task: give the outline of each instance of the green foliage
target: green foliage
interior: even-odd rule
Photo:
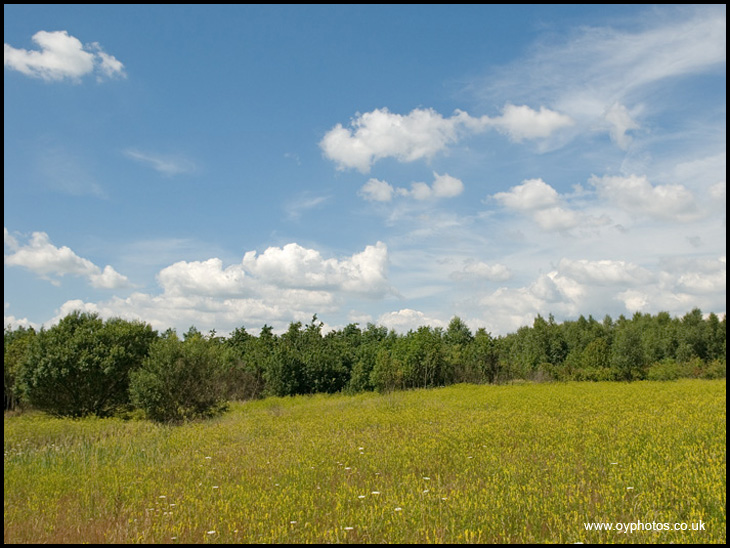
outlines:
[[[16,375],[21,365],[26,358],[29,347],[36,333],[33,328],[26,328],[21,326],[14,330],[9,325],[4,328],[4,410],[14,410],[18,404],[18,396],[16,386]]]
[[[675,359],[667,358],[659,362],[654,363],[648,368],[647,375],[647,380],[663,381],[672,380],[676,380],[683,377],[687,377],[691,376],[691,369],[685,364],[678,363]]]
[[[265,374],[273,349],[273,337],[270,326],[263,326],[260,338],[246,332],[245,328],[236,328],[232,334],[223,342],[230,351],[232,360],[224,373],[224,380],[226,387],[226,398],[232,400],[245,400],[263,397],[266,385]]]
[[[635,323],[629,322],[621,322],[618,326],[611,354],[611,365],[618,375],[619,380],[623,380],[628,381],[643,378],[646,364],[646,359],[642,344],[641,332]]]
[[[130,391],[132,402],[138,407],[144,410],[148,417],[156,421],[165,422],[179,422],[187,420],[212,416],[225,409],[225,394],[224,373],[231,360],[230,351],[214,340],[207,340],[198,333],[191,333],[181,342],[176,335],[172,333],[156,341],[150,349],[149,356],[145,359],[141,368],[131,374]]]
[[[703,370],[700,375],[701,378],[708,379],[726,379],[726,361],[723,356],[723,360],[716,359],[709,363]]]
[[[330,393],[339,391],[346,387],[349,379],[352,356],[346,353],[347,344],[336,337],[323,337],[321,331],[323,324],[317,321],[316,314],[310,324],[303,328],[301,322],[291,323],[288,330],[280,338],[274,350],[273,355],[266,373],[267,390],[269,394],[280,396],[323,392]]]
[[[73,312],[65,317],[55,326],[47,330],[42,329],[36,336],[31,338],[25,358],[17,373],[17,384],[24,398],[35,407],[53,414],[66,416],[109,415],[128,404],[129,373],[140,366],[157,334],[148,324],[113,318],[105,322],[96,314]]]
[[[393,331],[389,333],[387,328],[369,323],[366,328],[360,335],[360,341],[355,350],[353,364],[348,389],[353,392],[367,391],[376,389],[375,381],[379,374],[373,374],[376,364],[378,354],[381,350],[390,352],[393,342],[397,337]]]
[[[158,336],[146,325],[115,319],[104,322],[96,315],[74,313],[49,330],[5,329],[5,405],[12,407],[19,394],[36,407],[58,414],[76,415],[118,413],[128,402],[129,375],[134,376],[134,403],[159,420],[180,420],[214,413],[224,401],[304,394],[424,388],[460,383],[501,383],[521,379],[532,381],[631,381],[644,379],[725,378],[726,320],[711,313],[706,319],[697,308],[679,319],[664,312],[597,321],[591,316],[558,324],[552,316],[537,316],[532,324],[507,335],[494,337],[481,327],[474,334],[462,319],[454,316],[446,329],[423,326],[402,335],[371,323],[363,330],[355,323],[323,335],[323,324],[314,315],[310,323],[293,322],[280,337],[266,324],[256,337],[240,327],[224,338],[211,331],[206,337],[192,325],[180,341],[173,330],[166,331],[141,370],[142,361]]]
[[[502,370],[497,347],[495,341],[489,333],[485,329],[480,328],[463,351],[463,367],[455,373],[457,382],[489,383],[493,383],[498,381]]]
[[[394,357],[392,352],[386,349],[382,349],[376,353],[375,363],[370,376],[370,382],[374,388],[380,392],[389,392],[405,388],[405,370],[404,365],[400,359]]]

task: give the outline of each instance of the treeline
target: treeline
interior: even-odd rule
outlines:
[[[706,319],[698,308],[676,319],[664,311],[656,315],[636,313],[633,317],[605,318],[600,322],[590,317],[561,323],[538,315],[531,327],[525,326],[510,335],[495,337],[482,328],[473,333],[460,318],[454,317],[446,329],[424,326],[403,335],[370,323],[364,329],[355,323],[325,334],[315,314],[310,324],[291,323],[287,331],[279,336],[266,324],[256,337],[240,327],[224,338],[213,331],[205,335],[192,326],[181,338],[173,329],[160,334],[145,323],[114,318],[105,321],[95,314],[73,312],[49,329],[4,328],[4,394],[6,411],[22,404],[64,416],[140,414],[159,421],[176,421],[212,415],[225,408],[226,401],[270,396],[436,387],[456,383],[501,383],[516,380],[587,380],[596,381],[669,380],[683,377],[724,378],[726,374],[726,319],[711,313]]]

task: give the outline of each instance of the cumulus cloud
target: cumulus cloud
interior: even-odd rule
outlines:
[[[523,211],[529,211],[542,209],[552,207],[557,205],[559,201],[557,191],[541,179],[530,179],[524,181],[519,185],[513,187],[507,192],[496,193],[493,197],[504,206],[514,210]]]
[[[259,255],[254,251],[247,252],[242,259],[242,268],[258,278],[280,287],[297,288],[339,289],[344,291],[368,295],[375,297],[384,295],[389,289],[386,273],[388,258],[387,246],[380,241],[373,246],[367,246],[365,250],[346,259],[338,260],[333,258],[325,259],[317,250],[305,248],[295,243],[288,244],[283,247],[270,247]]]
[[[319,251],[306,248],[294,243],[280,247],[270,247],[260,254],[253,251],[246,253],[241,263],[225,267],[220,259],[214,258],[204,261],[179,261],[161,270],[156,278],[163,292],[156,294],[136,292],[125,298],[115,297],[105,302],[91,303],[75,300],[64,303],[55,322],[73,309],[93,310],[106,317],[117,316],[129,319],[139,318],[149,322],[156,328],[163,329],[173,326],[190,326],[231,329],[244,323],[250,326],[274,324],[277,329],[284,329],[289,321],[306,321],[314,314],[335,313],[341,305],[343,295],[372,299],[381,298],[391,291],[387,276],[387,245],[379,242],[353,255],[340,259],[323,257]]]
[[[89,260],[79,256],[66,246],[57,247],[52,244],[47,234],[43,232],[33,232],[28,245],[22,245],[4,227],[4,243],[13,253],[4,255],[4,264],[8,266],[18,266],[26,268],[57,285],[59,282],[51,277],[69,275],[86,278],[94,288],[111,289],[130,287],[129,279],[117,272],[109,265],[105,266],[103,270]]]
[[[529,285],[517,288],[502,287],[490,294],[483,297],[478,301],[480,305],[489,309],[491,315],[500,318],[500,328],[506,332],[513,331],[524,325],[529,325],[537,314],[546,315],[552,313],[561,316],[575,316],[586,294],[586,290],[583,285],[568,277],[562,275],[557,271],[552,271],[547,274],[540,275]]]
[[[319,144],[325,156],[336,163],[339,169],[355,168],[366,174],[375,162],[384,158],[394,158],[404,163],[431,158],[467,136],[482,132],[489,128],[493,128],[507,135],[514,141],[549,137],[554,131],[572,124],[571,118],[541,106],[539,112],[526,105],[518,106],[507,104],[501,116],[492,118],[488,116],[474,117],[463,111],[458,110],[450,117],[445,117],[432,109],[415,109],[406,115],[392,113],[386,108],[358,115],[353,119],[348,127],[338,124],[326,133]]]
[[[607,176],[601,177],[593,176],[589,181],[596,189],[599,196],[632,213],[650,216],[657,219],[684,222],[698,219],[702,214],[696,202],[694,195],[684,185],[652,185],[646,176],[628,175],[630,176]]]
[[[396,191],[399,195],[413,198],[420,201],[443,198],[450,198],[458,196],[463,192],[464,186],[461,180],[447,174],[441,175],[434,171],[434,182],[430,186],[423,182],[413,182],[410,189],[398,188]]]
[[[158,282],[165,292],[172,295],[184,295],[188,294],[223,297],[240,296],[246,293],[245,281],[246,275],[241,265],[232,265],[224,269],[220,258],[212,258],[205,261],[177,262],[161,270],[157,276]]]
[[[722,256],[716,259],[681,258],[665,259],[662,263],[662,272],[665,276],[663,280],[664,285],[671,289],[701,295],[707,295],[711,294],[724,295],[726,290],[726,257]]]
[[[255,251],[246,252],[241,262],[224,268],[221,258],[213,258],[203,261],[179,261],[161,270],[157,276],[158,282],[168,296],[194,296],[229,299],[273,297],[278,301],[284,294],[301,302],[314,295],[316,303],[331,299],[331,292],[343,292],[376,299],[390,291],[387,275],[388,252],[385,243],[378,242],[366,247],[363,251],[342,259],[324,258],[319,251],[291,243],[281,247],[270,247],[260,254]]]
[[[576,211],[564,205],[563,200],[554,188],[538,178],[526,180],[521,184],[513,187],[508,191],[495,194],[491,197],[507,208],[529,216],[542,230],[564,232],[579,226],[598,226],[606,223],[608,218],[602,217],[596,218]]]
[[[18,318],[11,314],[6,313],[10,307],[10,303],[6,302],[4,304],[4,327],[10,326],[12,328],[22,327],[27,328],[33,327],[34,329],[38,329],[40,326],[31,321],[26,318]]]
[[[362,198],[368,201],[381,202],[388,202],[392,200],[395,191],[394,187],[385,181],[371,178],[360,189],[359,194]]]
[[[556,131],[574,124],[573,120],[568,116],[541,106],[538,112],[525,105],[519,106],[508,104],[504,107],[502,116],[490,119],[489,124],[501,132],[507,134],[512,141],[518,142],[527,139],[547,138]]]
[[[396,188],[384,181],[372,178],[362,186],[358,194],[367,201],[388,202],[395,196],[409,197],[416,200],[421,201],[455,197],[463,193],[464,187],[462,180],[446,174],[442,175],[434,172],[434,182],[430,185],[423,182],[414,182],[409,189],[401,187]]]
[[[339,124],[326,133],[320,144],[326,157],[338,164],[338,169],[355,168],[363,172],[368,172],[375,161],[388,157],[393,157],[404,163],[433,156],[458,140],[461,133],[481,124],[478,120],[471,117],[465,112],[456,111],[453,116],[446,118],[432,109],[415,109],[406,115],[391,113],[386,107],[359,115],[351,121],[349,129]]]
[[[377,319],[377,324],[399,332],[405,332],[409,330],[414,330],[421,326],[440,327],[445,327],[445,323],[436,318],[426,316],[422,311],[406,308],[399,310],[383,314]]]
[[[6,68],[18,71],[28,76],[50,81],[60,81],[66,79],[79,82],[82,77],[95,72],[99,79],[125,76],[124,65],[113,56],[104,52],[97,42],[84,46],[80,40],[64,31],[40,31],[33,35],[32,40],[39,46],[40,50],[19,49],[4,43],[4,64]]]

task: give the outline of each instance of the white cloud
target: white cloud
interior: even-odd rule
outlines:
[[[385,181],[371,178],[361,187],[359,194],[361,197],[368,201],[387,202],[391,201],[394,193],[394,187]]]
[[[390,202],[395,195],[412,198],[418,201],[422,201],[456,197],[463,192],[464,188],[463,182],[459,179],[446,174],[442,175],[434,172],[434,181],[431,186],[423,182],[412,182],[410,189],[399,187],[395,188],[390,183],[373,178],[369,179],[361,188],[358,194],[367,201]]]
[[[90,273],[88,276],[90,282],[93,287],[101,289],[113,289],[129,287],[130,283],[126,276],[124,276],[115,271],[110,265],[106,265],[101,273]],[[93,268],[98,269],[98,266]]]
[[[650,282],[653,278],[652,274],[646,269],[632,263],[621,260],[601,260],[593,261],[584,259],[572,260],[564,258],[560,260],[558,268],[561,274],[567,275],[581,283],[592,285],[641,284]]]
[[[242,266],[245,271],[268,283],[278,287],[299,288],[337,289],[349,292],[377,297],[384,295],[389,289],[386,273],[388,258],[387,246],[382,241],[373,246],[367,246],[364,251],[342,260],[324,259],[318,251],[305,248],[295,243],[288,244],[281,248],[272,246],[259,256],[255,251],[247,252],[243,257]]]
[[[195,164],[189,160],[179,156],[163,155],[140,151],[136,149],[128,149],[123,152],[127,157],[150,167],[165,176],[171,176],[194,172],[196,168]]]
[[[464,188],[462,181],[447,174],[440,175],[434,171],[434,181],[432,187],[433,196],[437,198],[449,198],[458,196],[463,192]]]
[[[502,264],[490,264],[480,261],[471,260],[466,262],[461,270],[453,272],[450,277],[457,281],[479,281],[484,280],[496,282],[509,280],[513,275],[509,268]]]
[[[630,176],[607,176],[601,177],[593,176],[589,181],[596,189],[600,197],[605,199],[632,213],[644,215],[659,219],[682,222],[697,220],[702,214],[698,207],[693,194],[684,185],[652,185],[646,176],[628,175]]]
[[[634,290],[630,289],[617,294],[617,299],[623,302],[627,310],[634,312],[637,311],[641,311],[645,309],[649,303],[647,294],[639,290]]]
[[[722,256],[716,259],[678,258],[662,260],[662,272],[665,276],[663,280],[664,286],[674,291],[688,292],[697,295],[706,295],[711,294],[724,295],[726,290],[726,257]]]
[[[720,182],[716,183],[709,188],[709,193],[711,198],[724,204],[726,203],[726,184],[725,180]]]
[[[303,193],[293,199],[284,206],[287,216],[289,220],[298,220],[304,212],[317,208],[328,201],[332,197],[328,196],[311,196],[306,193]]]
[[[368,172],[373,163],[382,158],[392,157],[404,162],[430,158],[450,145],[458,141],[463,132],[482,128],[482,122],[469,116],[466,112],[456,111],[452,117],[446,118],[432,109],[415,109],[405,116],[392,113],[386,108],[358,115],[351,121],[350,128],[346,128],[339,124],[326,133],[320,144],[325,156],[338,164],[338,169],[355,168],[364,173]]]
[[[557,130],[574,125],[573,120],[568,116],[541,106],[538,112],[525,105],[519,106],[508,104],[504,107],[502,116],[490,119],[489,124],[493,126],[499,131],[508,135],[512,141],[519,142],[525,139],[531,139],[546,138],[550,136]]]
[[[458,110],[448,119],[432,109],[415,109],[406,115],[393,114],[386,108],[358,115],[347,128],[339,124],[326,133],[320,144],[325,156],[336,163],[339,169],[355,168],[366,174],[375,162],[384,158],[394,158],[402,162],[409,162],[422,159],[429,159],[456,143],[465,136],[482,132],[491,127],[509,136],[512,141],[547,138],[555,131],[572,124],[572,120],[567,116],[543,107],[536,111],[526,105],[518,106],[507,103],[501,116],[491,118],[487,115],[476,118],[463,111]]]
[[[114,57],[104,52],[97,42],[85,46],[76,38],[69,35],[67,31],[38,31],[31,39],[39,46],[40,50],[17,49],[6,43],[4,45],[4,64],[6,68],[18,71],[28,76],[39,78],[49,81],[57,81],[68,79],[79,82],[80,78],[97,70],[99,80],[102,76],[108,78],[125,76],[123,64]]]
[[[436,318],[426,316],[423,312],[416,310],[406,308],[400,310],[382,314],[378,319],[376,324],[382,326],[401,332],[405,332],[409,330],[414,330],[422,326],[439,327],[445,327],[445,323]]]
[[[268,323],[283,331],[290,321],[308,321],[313,314],[335,313],[341,308],[343,295],[372,299],[381,298],[391,291],[386,275],[387,247],[381,241],[343,259],[326,259],[316,250],[308,249],[293,243],[280,248],[272,246],[259,256],[254,252],[246,253],[242,262],[224,268],[221,259],[215,258],[204,261],[180,261],[161,270],[156,278],[164,291],[158,295],[136,292],[124,299],[115,297],[105,302],[91,303],[75,300],[64,303],[53,322],[75,309],[98,311],[104,317],[118,316],[129,319],[139,318],[149,322],[157,329],[172,327],[185,328],[192,324],[204,329],[229,330],[241,325],[258,326]]]
[[[557,191],[541,179],[530,179],[525,181],[521,184],[513,187],[507,192],[501,192],[492,196],[503,205],[511,209],[521,211],[529,211],[552,207],[557,205],[559,201]]]
[[[543,229],[547,231],[567,231],[580,225],[586,217],[572,210],[561,207],[553,207],[551,208],[537,210],[532,213],[533,220]],[[586,224],[594,225],[596,222],[592,220]]]
[[[540,179],[529,179],[505,192],[496,193],[492,197],[507,208],[528,215],[541,229],[551,232],[555,231],[565,232],[577,227],[593,227],[607,223],[607,218],[603,217],[596,218],[574,210],[562,205],[563,200],[555,189]]]
[[[478,303],[489,310],[490,315],[499,319],[499,331],[506,333],[513,331],[524,325],[529,325],[537,314],[545,316],[551,313],[561,316],[576,316],[586,295],[586,290],[582,285],[568,277],[560,275],[557,271],[553,271],[539,276],[530,285],[517,288],[502,287],[492,293],[481,298]]]
[[[241,265],[232,265],[223,270],[221,259],[212,258],[205,261],[177,262],[161,270],[156,277],[160,285],[169,295],[197,295],[222,297],[243,296],[246,292],[246,275]]]
[[[35,329],[39,328],[40,326],[32,322],[26,318],[18,318],[11,314],[7,314],[8,309],[10,308],[10,304],[6,301],[4,304],[4,325],[5,327],[9,326],[14,329],[19,327],[23,327],[28,328],[32,327]]]
[[[398,188],[396,191],[399,195],[413,198],[420,201],[442,198],[450,198],[458,196],[463,192],[464,188],[462,181],[447,174],[440,175],[434,171],[434,181],[431,186],[422,182],[415,182],[411,184],[410,190],[403,188]]]
[[[87,278],[93,287],[108,289],[116,289],[130,286],[128,279],[114,270],[111,266],[107,265],[103,270],[87,259],[80,257],[66,246],[58,248],[52,244],[47,234],[43,232],[36,232],[32,233],[29,244],[23,246],[18,243],[17,239],[10,235],[5,227],[4,243],[13,253],[4,256],[4,264],[8,266],[18,266],[26,268],[57,285],[58,281],[49,276],[57,276],[72,275]]]
[[[726,290],[726,270],[725,269],[713,273],[689,272],[681,275],[678,280],[678,286],[684,290],[694,294],[703,294],[724,293]]]
[[[639,124],[633,120],[626,107],[618,103],[614,103],[607,111],[604,117],[606,121],[610,124],[610,128],[609,133],[612,139],[622,150],[626,150],[631,142],[631,137],[626,133],[631,130],[639,129]]]
[[[212,297],[218,299],[239,299],[245,297],[257,298],[266,297],[278,301],[285,295],[300,302],[314,295],[316,302],[331,301],[331,292],[342,292],[373,298],[381,297],[390,291],[387,275],[388,252],[386,244],[379,242],[352,256],[340,260],[333,258],[325,259],[318,250],[305,248],[293,242],[282,247],[269,247],[260,255],[255,251],[246,252],[241,263],[223,267],[222,259],[212,258],[205,261],[179,261],[161,270],[156,278],[166,295],[177,297]]]
[[[480,85],[475,85],[487,105],[503,100],[545,104],[574,120],[574,135],[606,131],[619,148],[627,148],[631,142],[629,131],[640,128],[642,120],[637,115],[643,106],[642,114],[651,115],[676,109],[676,105],[666,101],[667,95],[657,93],[657,86],[671,79],[724,70],[726,59],[726,14],[724,5],[712,6],[683,6],[651,8],[626,29],[591,26],[583,26],[573,32],[564,33],[564,39],[545,41],[532,48],[531,54],[489,74]]]

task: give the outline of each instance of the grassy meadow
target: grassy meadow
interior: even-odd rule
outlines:
[[[6,543],[153,542],[157,543],[490,542],[725,543],[726,534],[726,381],[683,380],[672,382],[458,385],[445,388],[376,394],[288,397],[233,404],[227,413],[218,419],[175,426],[116,419],[59,419],[36,413],[7,414],[4,421],[4,539]],[[587,531],[584,522],[612,523],[703,523],[703,531]]]

